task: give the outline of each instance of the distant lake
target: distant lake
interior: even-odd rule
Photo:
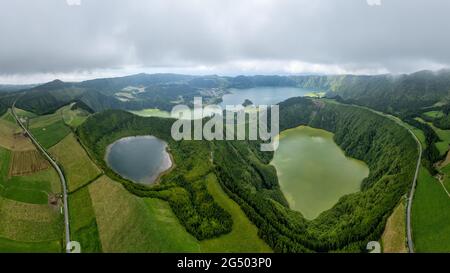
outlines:
[[[152,136],[139,136],[137,137],[129,137],[123,138],[115,142],[108,147],[105,159],[110,168],[123,177],[138,183],[147,184],[153,184],[159,175],[170,168],[172,164],[170,156],[166,150],[167,145],[164,141]]]
[[[322,212],[331,208],[344,195],[359,191],[362,180],[368,176],[369,170],[367,166],[364,162],[347,157],[339,146],[334,142],[332,133],[322,130],[302,126],[297,128],[284,131],[280,134],[280,144],[278,149],[274,155],[274,160],[270,163],[276,167],[281,189],[290,205],[291,209],[299,211],[308,219],[314,219]]]
[[[289,98],[294,97],[305,96],[312,93],[312,91],[306,89],[290,87],[255,87],[257,88],[241,89],[231,89],[227,90],[231,93],[223,95],[223,101],[221,104],[222,108],[226,105],[240,105],[247,99],[253,102],[254,105],[273,105],[283,101]]]

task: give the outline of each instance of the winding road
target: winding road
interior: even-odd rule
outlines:
[[[422,154],[422,146],[419,140],[412,130],[399,118],[382,112],[377,111],[373,109],[367,107],[351,104],[353,106],[369,110],[375,113],[384,117],[392,120],[407,130],[412,135],[416,142],[418,147],[419,155],[417,161],[416,168],[408,200],[406,218],[407,216],[407,241],[409,253],[414,253],[414,244],[412,234],[412,222],[411,224],[412,207],[417,181],[420,169]]]
[[[414,245],[412,237],[412,226],[411,222],[412,208],[412,204],[416,187],[417,184],[417,180],[420,168],[422,153],[422,146],[416,135],[412,132],[413,131],[405,126],[404,126],[413,136],[416,141],[418,145],[419,151],[419,156],[418,160],[414,177],[413,183],[408,200],[407,215],[407,236],[409,252],[414,254]]]
[[[48,153],[39,143],[23,124],[16,114],[15,109],[15,101],[11,108],[11,111],[14,117],[20,126],[29,137],[34,144],[42,153],[56,170],[59,176],[61,183],[63,191],[63,208],[64,212],[65,232],[65,237],[66,245],[71,242],[70,237],[70,233],[69,214],[67,196],[67,187],[66,180],[62,171],[59,166]],[[66,252],[70,254],[70,249],[66,248]]]
[[[414,245],[412,233],[412,220],[411,222],[412,214],[412,205],[416,188],[418,175],[419,175],[420,168],[422,155],[422,146],[419,140],[412,130],[400,119],[394,116],[377,111],[369,108],[363,107],[363,108],[371,110],[371,111],[388,118],[392,120],[401,126],[408,130],[415,140],[418,148],[419,154],[416,165],[416,168],[408,200],[406,218],[407,216],[407,241],[408,245],[409,253],[414,253]]]
[[[407,241],[408,245],[409,253],[414,253],[414,244],[412,234],[412,220],[411,222],[412,214],[412,205],[416,188],[418,175],[419,175],[420,168],[422,155],[422,146],[419,140],[412,130],[400,119],[394,116],[377,111],[369,108],[363,107],[363,108],[371,110],[371,111],[388,118],[392,120],[401,126],[408,130],[415,140],[417,144],[419,155],[417,161],[416,168],[408,200],[406,218],[407,216]]]

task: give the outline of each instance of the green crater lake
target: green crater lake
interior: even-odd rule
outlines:
[[[322,130],[303,126],[281,132],[279,137],[280,141],[280,146],[274,155],[274,159],[271,163],[277,170],[279,180],[281,189],[289,203],[291,209],[301,212],[306,219],[314,219],[322,212],[331,208],[344,195],[359,191],[362,180],[369,175],[369,170],[366,164],[361,161],[347,157],[339,146],[334,142],[332,133]]]
[[[152,136],[139,136],[137,137],[127,137],[119,140],[108,146],[105,159],[110,168],[123,177],[138,183],[151,184],[155,182],[159,175],[166,171],[173,165],[169,154],[167,151],[167,145],[164,141]]]

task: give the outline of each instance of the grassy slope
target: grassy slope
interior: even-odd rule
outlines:
[[[37,117],[37,115],[31,112],[28,112],[28,111],[17,108],[15,108],[15,110],[16,114],[20,117],[33,118]]]
[[[171,117],[170,113],[165,111],[159,110],[160,109],[148,108],[150,109],[145,109],[137,111],[129,111],[132,113],[140,116],[147,117],[160,117],[167,118]]]
[[[228,234],[223,235],[218,238],[203,241],[200,243],[202,251],[207,252],[232,252],[236,253],[249,252],[272,252],[271,248],[261,239],[258,236],[258,229],[247,217],[237,203],[227,196],[218,182],[214,174],[210,174],[207,178],[207,184],[208,190],[218,204],[232,215],[233,223],[233,230]]]
[[[63,107],[61,111],[64,122],[69,126],[75,128],[82,124],[87,118],[90,114],[81,109],[71,110],[70,107]]]
[[[94,179],[100,174],[100,170],[92,162],[84,150],[80,145],[72,134],[69,135],[49,150],[49,151],[63,167],[66,176],[68,181],[68,190],[71,192],[81,187]]]
[[[442,141],[438,142],[435,144],[437,149],[439,150],[440,155],[443,155],[448,151],[450,143],[450,130],[443,130],[434,126],[431,122],[427,122],[420,118],[416,118],[416,120],[420,121],[420,122],[428,124],[436,133]]]
[[[60,239],[62,234],[62,217],[59,211],[52,209],[47,205],[39,205],[20,202],[0,197],[0,237],[25,242],[41,242],[56,241]]]
[[[97,217],[98,227],[102,244],[103,251],[108,252],[196,252],[200,250],[197,242],[194,237],[187,233],[183,227],[179,224],[177,219],[173,214],[166,202],[156,199],[147,199],[139,198],[129,193],[119,184],[104,176],[89,186],[89,192],[91,196],[93,207]]]
[[[71,132],[69,127],[65,125],[64,121],[60,120],[47,126],[34,128],[31,129],[31,132],[34,136],[44,148],[49,148],[57,144],[63,139]]]
[[[30,124],[31,132],[42,145],[46,148],[50,148],[58,143],[68,135],[71,131],[69,127],[75,128],[83,123],[86,119],[88,115],[84,110],[79,109],[75,110],[70,110],[71,106],[68,105],[61,108],[54,113],[49,115],[39,116],[35,117],[30,120]]]
[[[217,238],[199,242],[191,235],[181,225],[167,202],[152,198],[139,198],[129,193],[119,184],[104,176],[92,184],[88,186],[94,210],[97,216],[97,221],[104,252],[241,252],[269,252],[273,251],[257,236],[257,229],[248,219],[238,205],[227,196],[220,187],[213,174],[208,177],[208,189],[220,206],[232,214],[234,223],[232,232]]]
[[[47,204],[47,193],[59,191],[58,180],[55,172],[51,169],[26,176],[8,177],[9,168],[11,157],[11,151],[0,147],[0,252],[57,252],[61,251],[62,228],[62,218],[59,212],[51,208]],[[10,126],[6,126],[0,127],[0,133],[3,135],[11,135],[18,129],[16,124],[3,119],[0,121],[10,123]],[[24,148],[23,144],[20,148]]]
[[[421,167],[416,191],[413,204],[412,221],[413,239],[415,243],[416,252],[427,252],[450,251],[450,224],[448,220],[450,216],[450,199],[446,200],[446,195],[442,187],[436,179],[430,175],[428,171],[423,167]],[[429,123],[443,141],[442,143],[447,143],[450,139],[449,131],[439,129]],[[414,132],[417,136],[424,133],[421,130],[415,129]],[[437,145],[437,149],[442,149],[441,153],[445,151],[442,146]],[[419,138],[424,150],[425,143]],[[416,119],[422,122],[426,122],[421,119]]]
[[[30,140],[24,137],[19,138],[14,136],[14,134],[20,132],[20,128],[17,124],[12,122],[8,120],[8,113],[0,118],[0,146],[12,150],[16,150],[21,151],[34,149],[34,147]]]
[[[406,240],[406,206],[404,200],[402,200],[389,218],[386,225],[385,230],[382,237],[383,252],[388,253],[407,253]]]
[[[35,173],[32,175],[8,177],[9,166],[11,158],[11,152],[0,147],[0,195],[6,198],[12,199],[17,201],[35,204],[47,204],[48,201],[47,194],[54,192],[60,192],[59,181],[56,172],[52,169],[47,170]]]
[[[36,242],[22,242],[11,240],[4,238],[0,238],[0,253],[56,253],[61,251],[61,245],[60,241]]]
[[[436,127],[431,123],[428,123],[433,129],[436,133],[441,139],[443,141],[436,143],[436,147],[437,147],[441,155],[445,154],[448,151],[450,143],[450,130],[443,130]]]
[[[413,204],[412,220],[413,230],[413,235],[415,243],[416,252],[450,252],[450,200],[443,190],[441,185],[430,175],[426,169],[422,167],[420,171],[417,188]]]
[[[102,249],[98,231],[97,223],[89,191],[87,187],[85,187],[74,193],[69,195],[70,220],[72,240],[78,241],[81,244],[83,253],[90,253],[101,252]]]
[[[46,127],[52,124],[61,120],[62,120],[62,114],[63,108],[60,110],[55,112],[55,113],[47,115],[39,116],[33,117],[35,118],[30,119],[30,124],[29,124],[31,129],[35,128],[39,128]]]
[[[2,116],[2,119],[11,123],[15,124],[16,122],[16,121],[13,115],[12,114],[10,109],[8,109],[6,113]]]
[[[428,111],[430,112],[426,112],[423,114],[431,118],[439,118],[444,116],[443,112],[441,111]]]

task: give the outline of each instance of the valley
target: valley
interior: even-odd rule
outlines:
[[[45,104],[33,104],[27,110],[16,108],[16,113],[37,140],[59,164],[67,181],[70,231],[71,239],[81,243],[84,252],[364,252],[368,241],[380,240],[386,252],[407,252],[406,232],[405,199],[409,192],[417,158],[417,144],[403,125],[409,127],[421,142],[424,153],[412,209],[413,238],[416,252],[448,252],[448,197],[443,189],[450,187],[446,157],[449,146],[448,131],[437,127],[435,120],[443,117],[442,110],[434,112],[399,114],[405,125],[389,117],[339,99],[304,97],[290,98],[299,95],[311,96],[311,90],[320,90],[310,86],[306,89],[287,87],[285,95],[278,86],[257,88],[252,81],[244,83],[241,78],[221,82],[223,92],[210,92],[209,102],[232,101],[238,104],[248,100],[255,104],[280,102],[280,149],[275,153],[259,151],[260,141],[245,140],[223,141],[174,141],[169,134],[173,121],[164,108],[126,106],[124,110],[93,110],[85,99],[71,97],[52,112],[37,109]],[[56,173],[17,126],[10,110],[6,109],[0,121],[0,160],[3,175],[0,187],[0,223],[6,224],[0,231],[0,251],[63,252],[64,247],[61,187]],[[117,166],[110,162],[111,146],[125,139],[152,136],[167,145],[145,149],[142,142],[132,149],[123,146],[117,156]],[[126,103],[146,92],[144,88],[136,89],[125,87],[136,83],[122,82],[117,87],[134,94]],[[11,224],[18,215],[5,212],[13,207],[20,207],[22,222],[16,222],[20,229]],[[166,148],[171,157],[172,169],[159,156]],[[135,164],[149,159],[154,161],[149,168]],[[268,100],[258,92],[278,93]],[[227,97],[225,90],[230,87],[237,96]],[[35,97],[43,87],[38,87],[31,92]],[[125,162],[132,164],[124,171],[116,168],[125,166]],[[50,85],[50,89],[65,83],[55,82]],[[73,84],[73,86],[89,86],[94,83]],[[37,218],[29,217],[29,212],[38,213]],[[140,74],[137,79],[154,78]],[[55,93],[70,92],[65,87]],[[147,177],[147,183],[141,184],[141,177]],[[248,77],[254,81],[261,79]]]

